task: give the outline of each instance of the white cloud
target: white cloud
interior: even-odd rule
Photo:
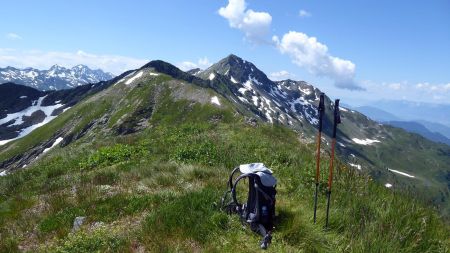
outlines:
[[[212,64],[208,59],[207,57],[199,58],[197,62],[185,61],[182,62],[177,64],[177,67],[184,71],[187,71],[196,68],[205,69],[212,65]]]
[[[368,92],[365,94],[369,94],[373,98],[378,97],[380,98],[397,100],[401,98],[405,100],[418,101],[436,103],[444,103],[448,104],[450,102],[448,98],[450,97],[450,83],[433,84],[428,82],[422,82],[416,83],[404,80],[399,82],[376,82],[367,80],[361,82]]]
[[[299,16],[301,17],[305,17],[305,18],[307,17],[311,17],[312,15],[311,13],[305,10],[301,9],[299,12]]]
[[[88,53],[81,50],[74,52],[42,51],[38,50],[30,50],[26,51],[4,48],[0,48],[0,66],[12,66],[21,68],[30,67],[41,69],[47,69],[53,65],[56,64],[67,67],[71,67],[80,64],[88,65],[91,68],[99,68],[117,75],[131,69],[139,68],[148,62],[148,60],[116,55],[100,55]]]
[[[21,40],[22,38],[21,36],[15,33],[8,33],[7,35],[6,33],[6,38],[10,40]]]
[[[409,85],[407,81],[403,81],[401,82],[393,82],[389,83],[383,82],[381,85],[384,87],[388,88],[392,90],[398,91],[401,90],[407,90]]]
[[[208,67],[212,65],[212,64],[208,59],[207,57],[203,57],[205,58],[200,58],[198,61],[199,66],[206,67]]]
[[[354,80],[356,65],[350,61],[342,59],[329,54],[327,46],[317,41],[316,37],[310,37],[302,32],[291,31],[282,36],[281,41],[277,36],[273,36],[273,41],[281,53],[289,56],[295,64],[305,69],[312,74],[319,76],[331,78],[335,82],[335,86],[346,89],[355,90],[360,90],[362,89]]]
[[[246,5],[245,0],[229,0],[227,7],[221,7],[218,11],[220,15],[228,20],[230,27],[238,29],[242,31],[245,35],[248,40],[254,43],[261,43],[265,42],[265,38],[269,32],[271,24],[272,18],[270,14],[266,12],[257,12],[251,9],[247,9]]]
[[[273,80],[283,80],[288,79],[294,76],[294,75],[285,70],[280,70],[282,71],[274,72],[270,73],[270,78]]]
[[[396,90],[400,90],[402,87],[403,86],[399,83],[391,83],[390,85],[389,83],[389,88]]]
[[[450,92],[450,83],[444,84],[432,84],[428,82],[424,82],[420,83],[415,84],[415,88],[422,91],[422,92],[426,92],[430,93],[432,92],[439,93],[445,93]]]
[[[443,87],[445,91],[450,91],[450,83],[448,83],[443,86]]]

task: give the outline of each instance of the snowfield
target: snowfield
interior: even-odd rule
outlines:
[[[9,142],[23,137],[27,135],[37,128],[46,124],[58,116],[52,116],[53,111],[63,106],[63,104],[58,104],[47,106],[41,106],[42,101],[44,100],[46,96],[40,98],[32,104],[33,105],[17,113],[9,114],[4,118],[0,120],[0,125],[8,122],[14,119],[14,123],[11,125],[19,125],[23,123],[22,116],[31,116],[35,112],[40,110],[40,111],[44,112],[46,116],[44,120],[41,122],[23,129],[21,131],[17,137],[12,139],[4,140],[0,140],[0,146],[4,145]]]
[[[391,188],[393,185],[389,183],[386,183],[385,186],[387,188]]]
[[[306,95],[308,95],[312,94],[312,91],[311,90],[307,88],[303,89],[300,87],[299,86],[299,90]]]
[[[114,86],[121,82],[124,82],[126,80],[136,72],[134,71],[124,77],[114,84]]]
[[[125,84],[128,85],[130,84],[138,78],[139,78],[143,75],[143,71],[138,72],[136,75],[135,75],[129,79],[127,80]]]
[[[213,73],[212,72],[209,76],[209,80],[213,80],[215,78],[215,74]]]
[[[380,141],[375,139],[362,139],[354,138],[351,140],[357,144],[362,145],[370,145],[374,143],[380,143]]]
[[[241,94],[245,95],[245,92],[249,89],[243,88],[239,88],[238,90]]]

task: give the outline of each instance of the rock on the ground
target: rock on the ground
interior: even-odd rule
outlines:
[[[81,217],[76,217],[74,220],[72,231],[75,232],[79,230],[84,221],[85,221],[86,217],[85,217],[79,216]]]

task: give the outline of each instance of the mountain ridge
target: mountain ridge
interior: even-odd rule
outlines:
[[[359,111],[368,116],[372,119],[379,122],[383,124],[387,124],[404,129],[405,130],[412,133],[416,133],[432,141],[437,142],[444,143],[450,146],[450,128],[448,128],[444,125],[439,125],[438,123],[434,123],[425,121],[404,120],[390,113],[380,109],[374,107],[368,106],[362,106],[360,107],[356,107],[355,110]],[[448,136],[444,135],[447,134]]]
[[[57,90],[73,88],[79,86],[90,83],[96,83],[102,81],[106,81],[113,78],[113,74],[97,69],[94,70],[85,65],[79,64],[70,68],[63,67],[59,65],[55,64],[47,70],[41,70],[29,67],[21,69],[9,66],[5,68],[0,68],[0,83],[10,82],[29,86],[43,91],[50,90]]]

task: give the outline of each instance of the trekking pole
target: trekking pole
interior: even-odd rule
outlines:
[[[341,122],[339,108],[339,99],[335,99],[334,118],[333,133],[332,137],[331,156],[331,158],[329,172],[328,184],[327,195],[327,200],[326,219],[326,223],[325,227],[327,228],[328,226],[329,210],[330,205],[331,191],[333,175],[333,166],[335,149],[337,125]]]
[[[318,187],[319,183],[320,163],[320,149],[321,141],[322,123],[323,115],[325,110],[324,101],[324,93],[320,93],[320,100],[318,109],[319,117],[319,131],[317,137],[317,142],[316,163],[316,167],[315,186],[314,207],[314,223],[316,223],[316,213],[317,207]]]

